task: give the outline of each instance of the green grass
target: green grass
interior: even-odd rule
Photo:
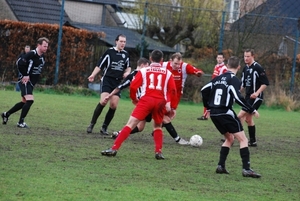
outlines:
[[[201,135],[204,140],[203,145],[199,148],[177,145],[165,130],[163,153],[167,160],[157,161],[154,157],[154,147],[151,135],[151,124],[148,124],[143,132],[130,136],[123,144],[116,157],[110,158],[101,156],[100,152],[112,145],[113,140],[101,137],[98,133],[108,107],[104,109],[92,134],[86,134],[86,129],[98,100],[96,97],[91,97],[48,94],[37,92],[35,96],[35,101],[26,119],[30,129],[20,129],[16,127],[20,112],[12,115],[7,125],[0,125],[0,200],[6,201],[23,200],[85,200],[123,200],[127,201],[138,200],[148,201],[191,200],[298,200],[300,196],[299,149],[300,140],[299,133],[300,127],[299,112],[287,112],[264,107],[259,110],[261,117],[255,121],[257,124],[258,148],[250,148],[252,168],[263,175],[261,179],[246,178],[242,177],[238,141],[233,145],[227,160],[227,165],[230,175],[219,175],[214,173],[218,160],[221,136],[210,121],[199,121],[195,119],[201,115],[203,105],[180,104],[173,123],[181,137],[187,139],[195,134]],[[109,128],[110,132],[121,129],[127,121],[133,106],[129,100],[121,99],[120,103],[114,118]],[[11,106],[20,100],[19,92],[0,90],[0,112],[8,110]],[[236,112],[240,109],[236,105]]]

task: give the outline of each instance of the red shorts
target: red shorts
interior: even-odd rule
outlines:
[[[146,118],[147,115],[151,113],[152,114],[152,118],[156,124],[159,124],[163,122],[163,118],[166,112],[166,100],[164,99],[158,99],[156,98],[143,96],[138,102],[136,106],[131,115],[132,116],[142,121]]]

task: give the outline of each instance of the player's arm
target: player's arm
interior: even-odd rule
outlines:
[[[130,87],[130,98],[131,98],[133,102],[137,102],[138,101],[136,95],[138,89],[142,84],[142,82],[143,80],[141,71],[137,72],[137,73],[134,78],[131,82]]]
[[[232,80],[232,84],[228,87],[229,89],[229,93],[235,98],[235,102],[241,106],[242,106],[242,110],[243,110],[251,114],[256,112],[256,111],[245,99],[242,95],[240,91],[240,82],[238,78],[234,77]]]
[[[123,77],[124,78],[126,78],[129,74],[130,76],[131,71],[131,67],[127,67],[124,72]]]
[[[209,83],[202,87],[201,92],[203,104],[204,108],[205,106],[209,111],[209,104],[208,106],[210,94],[212,85],[212,82],[209,82]]]
[[[167,84],[167,97],[169,98],[170,102],[171,110],[176,110],[177,106],[178,106],[178,102],[174,100],[177,100],[177,92],[175,82],[173,76],[170,76],[170,77]],[[169,72],[168,72],[168,73],[172,74]]]
[[[186,69],[187,74],[191,74],[192,75],[193,74],[199,77],[205,73],[200,69],[198,69],[190,64],[187,64]]]

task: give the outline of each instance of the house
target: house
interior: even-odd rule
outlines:
[[[299,26],[298,20],[300,16],[300,0],[291,0],[287,1],[283,0],[266,0],[250,11],[244,10],[241,14],[241,18],[238,19],[231,24],[225,38],[225,49],[232,49],[237,50],[237,54],[243,48],[254,48],[258,52],[265,55],[266,57],[271,54],[278,54],[293,57],[295,42],[297,35],[297,31],[300,27]],[[282,53],[282,47],[284,50]]]
[[[142,39],[142,35],[135,31],[124,27],[125,21],[118,16],[117,12],[119,9],[118,4],[118,0],[64,0],[64,12],[63,23],[64,25],[96,32],[105,32],[107,37],[99,39],[109,46],[114,46],[115,42],[114,40],[117,35],[121,33],[127,36],[127,42],[126,49],[135,49]],[[6,19],[29,22],[32,23],[40,23],[59,24],[61,17],[60,18],[61,12],[62,0],[37,0],[33,1],[13,0],[0,0],[1,10],[0,19]],[[152,39],[145,36],[145,40],[149,46],[148,45],[148,50],[160,49],[164,52],[171,53],[175,52],[175,49],[171,48]]]

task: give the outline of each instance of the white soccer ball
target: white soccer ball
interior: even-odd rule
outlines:
[[[202,145],[203,141],[202,137],[199,135],[193,135],[190,139],[190,145],[196,147],[200,147]]]

